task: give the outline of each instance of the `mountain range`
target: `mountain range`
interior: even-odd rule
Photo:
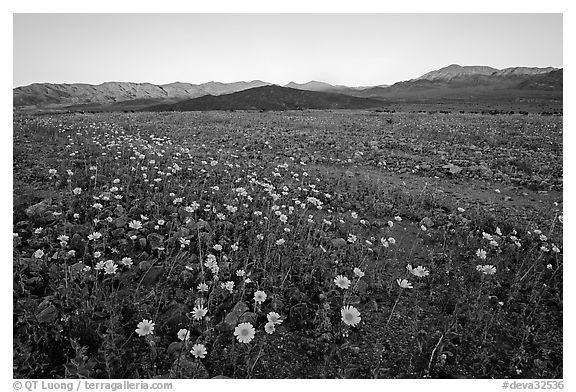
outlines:
[[[259,80],[230,83],[211,82],[200,84],[194,84],[178,82],[161,85],[148,83],[108,82],[99,85],[38,83],[13,89],[13,106],[17,108],[36,107],[57,107],[78,110],[207,110],[250,109],[279,110],[302,108],[314,109],[337,108],[364,108],[381,106],[394,102],[432,102],[440,100],[453,100],[458,101],[528,99],[551,100],[562,101],[563,79],[563,70],[555,68],[518,67],[499,69],[486,66],[462,66],[453,64],[446,67],[429,72],[417,78],[388,85],[357,87],[334,85],[318,81],[312,81],[302,84],[291,82],[283,87]]]
[[[209,95],[175,103],[167,103],[143,108],[148,111],[190,111],[213,110],[287,110],[310,109],[354,109],[377,108],[385,105],[381,100],[356,97],[348,95],[328,92],[310,91],[274,85],[269,85],[218,96]]]
[[[18,87],[13,90],[13,106],[40,105],[52,104],[111,103],[140,99],[168,99],[177,100],[194,98],[209,95],[222,95],[271,84],[256,80],[249,82],[240,82],[230,83],[210,82],[202,84],[194,84],[178,82],[162,85],[156,85],[148,83],[116,82],[107,82],[99,85],[81,84],[58,84],[44,83]]]
[[[496,77],[500,76],[517,75],[533,75],[544,74],[556,70],[556,68],[550,67],[545,68],[529,67],[517,67],[507,68],[500,70],[486,66],[462,66],[455,64],[453,64],[441,69],[429,72],[416,79],[417,80],[449,80],[479,75]]]

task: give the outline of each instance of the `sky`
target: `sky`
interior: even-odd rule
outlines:
[[[418,77],[425,73],[451,64],[470,65],[486,65],[501,69],[514,66],[563,67],[562,36],[562,14],[28,14],[18,13],[13,15],[13,87],[37,83],[81,83],[98,84],[109,81],[144,82],[163,84],[174,82],[204,83],[210,81],[229,82],[259,80],[283,85],[291,81],[299,83],[315,80],[350,86],[363,86],[389,84]]]

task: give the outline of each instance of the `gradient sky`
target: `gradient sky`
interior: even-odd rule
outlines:
[[[214,81],[229,82],[258,79],[277,84],[315,80],[352,86],[388,84],[417,77],[429,71],[455,63],[462,65],[486,65],[498,68],[518,66],[562,67],[562,14],[14,14],[14,64],[13,87],[43,82],[99,84],[108,81],[146,82],[163,84],[177,81],[195,83]]]

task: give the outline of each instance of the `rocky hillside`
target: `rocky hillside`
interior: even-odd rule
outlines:
[[[13,106],[50,105],[65,105],[93,103],[106,104],[125,101],[147,99],[188,99],[208,95],[217,95],[226,94],[270,84],[262,81],[256,80],[251,82],[242,82],[228,83],[210,82],[202,84],[194,84],[177,82],[163,85],[156,85],[148,83],[114,82],[107,82],[99,85],[81,84],[52,84],[48,83],[34,84],[28,86],[18,87],[13,90]]]
[[[286,110],[309,109],[352,109],[375,108],[385,106],[381,101],[370,99],[354,97],[348,95],[322,92],[301,90],[271,85],[251,89],[226,95],[216,96],[205,96],[172,104],[157,105],[143,110],[162,111],[190,111],[213,110]]]

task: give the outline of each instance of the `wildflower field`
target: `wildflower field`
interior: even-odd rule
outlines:
[[[501,378],[559,378],[563,377],[562,144],[562,117],[533,114],[391,113],[363,111],[295,111],[287,112],[246,112],[14,114],[13,324],[14,378]]]

